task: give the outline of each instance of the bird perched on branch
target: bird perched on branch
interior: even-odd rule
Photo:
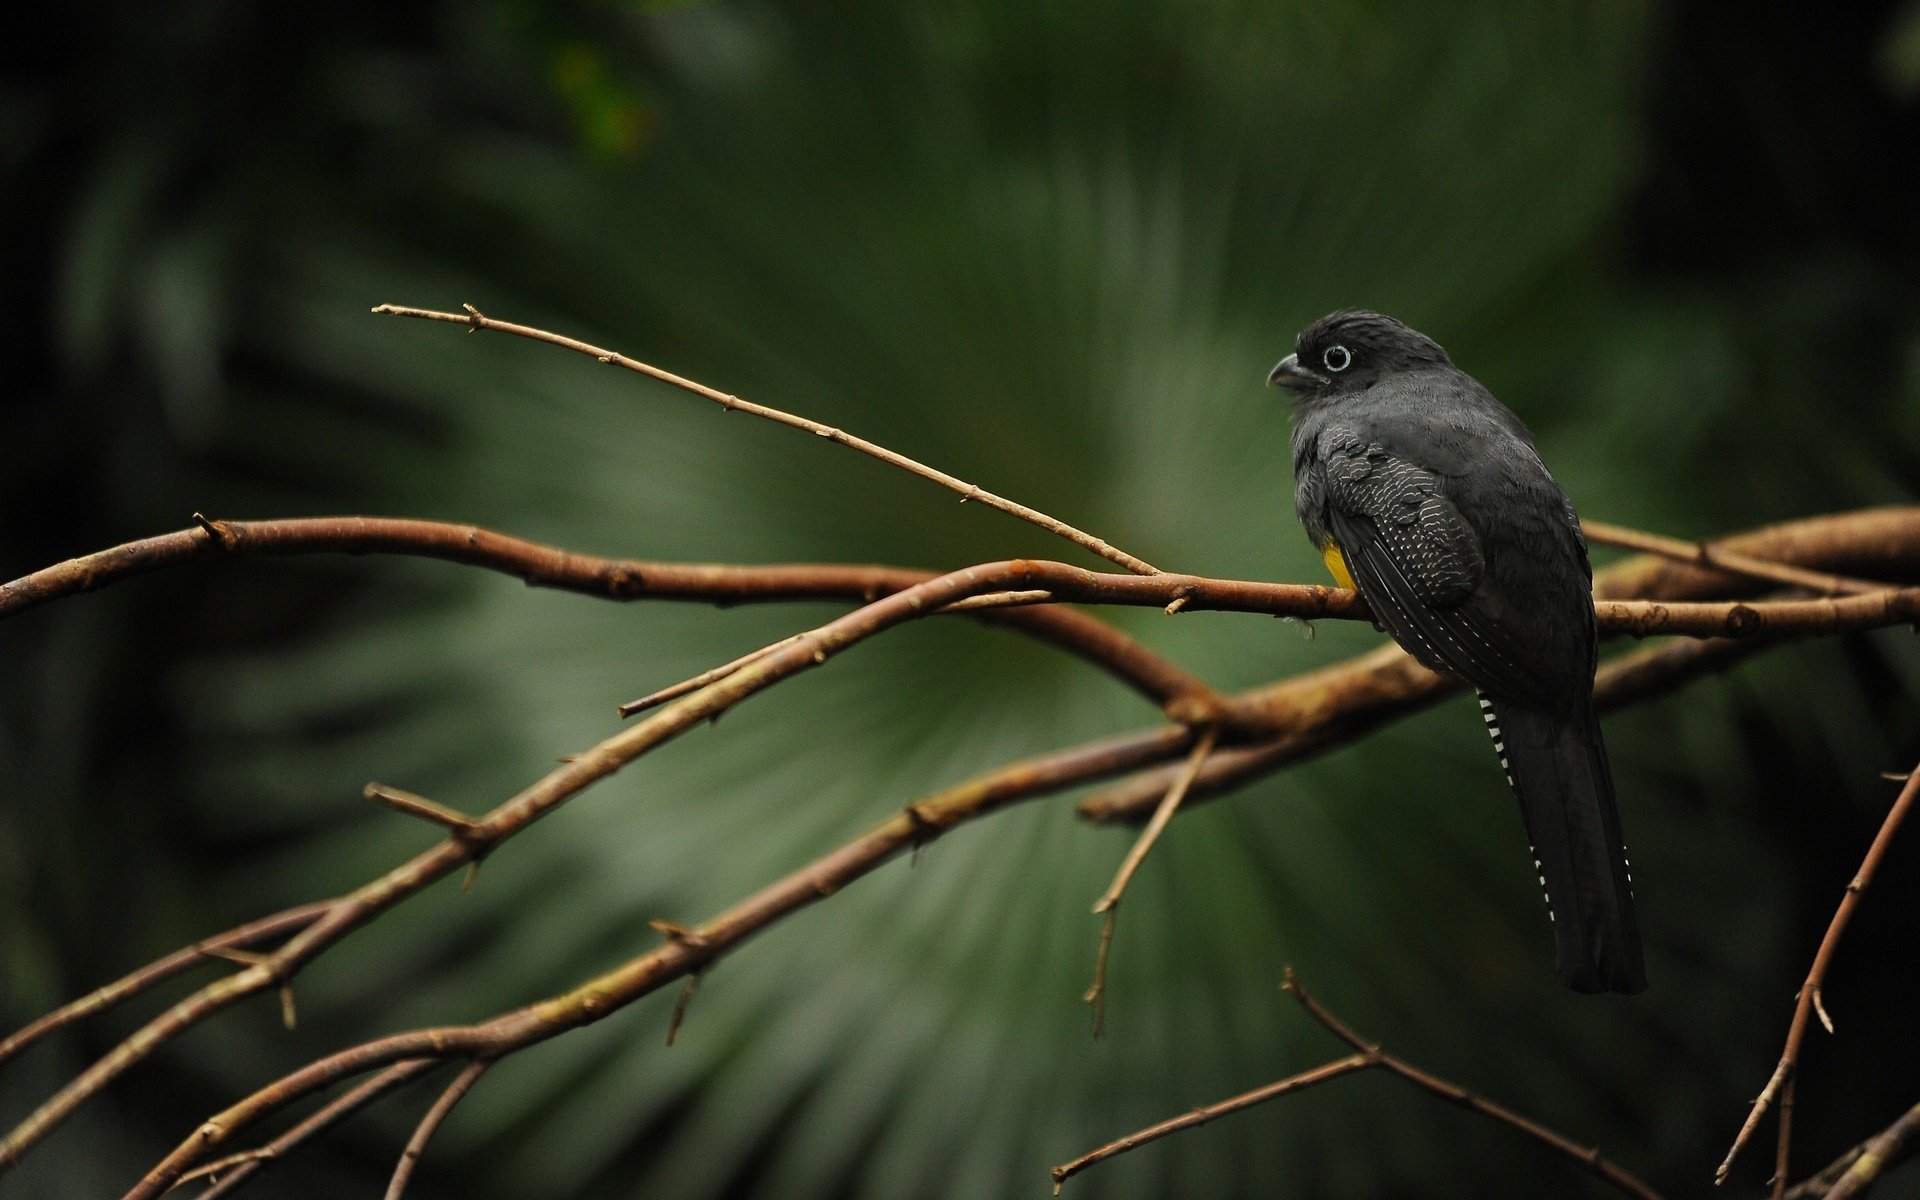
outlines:
[[[1292,444],[1299,518],[1339,584],[1359,590],[1383,628],[1421,664],[1471,683],[1520,807],[1556,936],[1558,972],[1577,991],[1639,993],[1647,984],[1613,785],[1592,696],[1597,640],[1587,550],[1576,512],[1539,457],[1526,427],[1431,339],[1388,316],[1357,310],[1332,313],[1308,326],[1268,379],[1298,396]]]

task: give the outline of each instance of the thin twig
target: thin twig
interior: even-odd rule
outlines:
[[[1650,1187],[1630,1173],[1606,1160],[1596,1147],[1584,1147],[1542,1125],[1454,1083],[1428,1073],[1381,1050],[1378,1044],[1361,1037],[1313,999],[1289,968],[1283,987],[1312,1017],[1340,1039],[1363,1053],[1375,1054],[1378,1065],[1426,1091],[1506,1125],[1550,1149],[1623,1192],[1648,1200],[1660,1200]]]
[[[1340,1076],[1376,1067],[1391,1072],[1428,1092],[1505,1125],[1552,1150],[1622,1192],[1646,1200],[1660,1200],[1657,1193],[1632,1174],[1606,1160],[1597,1148],[1580,1146],[1563,1135],[1455,1083],[1430,1074],[1383,1051],[1378,1045],[1361,1037],[1311,997],[1289,967],[1283,987],[1313,1019],[1357,1052],[1353,1055],[1321,1065],[1278,1082],[1127,1135],[1052,1170],[1057,1195],[1064,1180],[1090,1166],[1167,1135]]]
[[[1744,554],[1736,550],[1701,542],[1691,542],[1591,520],[1582,520],[1583,531],[1589,541],[1651,554],[1704,568],[1719,570],[1760,580],[1809,589],[1824,594],[1858,594],[1886,589],[1888,585],[1805,568]]]
[[[1107,965],[1115,933],[1119,905],[1132,879],[1184,799],[1199,771],[1218,743],[1219,729],[1209,725],[1200,732],[1181,770],[1175,777],[1149,823],[1136,839],[1108,887],[1093,907],[1093,913],[1105,917],[1097,948],[1093,982],[1083,998],[1093,1009],[1093,1036],[1098,1039],[1104,1031]]]
[[[695,691],[732,674],[741,668],[789,644],[801,635],[795,635],[755,649],[747,654],[678,683],[617,706],[616,713],[623,718],[636,715]]]
[[[1850,880],[1817,950],[1807,976],[1798,993],[1783,1052],[1771,1077],[1753,1104],[1730,1149],[1715,1173],[1715,1183],[1724,1183],[1737,1156],[1752,1137],[1764,1113],[1778,1100],[1780,1108],[1775,1175],[1772,1182],[1772,1200],[1782,1200],[1787,1186],[1794,1077],[1816,997],[1846,927],[1898,829],[1920,792],[1920,767],[1909,775],[1870,845],[1855,876]]]
[[[454,1108],[493,1064],[489,1059],[477,1059],[467,1065],[442,1093],[420,1121],[398,1160],[384,1200],[401,1200],[415,1168],[432,1137]]]
[[[213,1200],[236,1191],[266,1166],[376,1099],[426,1073],[439,1064],[432,1059],[412,1059],[396,1063],[342,1095],[265,1145],[229,1158],[235,1165],[196,1200]]]
[[[470,304],[462,314],[386,304],[373,307],[374,314],[391,314],[502,332],[565,348],[664,382],[719,404],[726,410],[743,412],[824,437],[957,492],[963,500],[976,502],[1019,518],[1070,541],[1139,575],[1157,574],[1157,568],[1107,542],[1027,506],[1002,497],[877,444],[822,423],[751,402],[615,352],[545,330],[486,317]]]
[[[1055,1194],[1060,1196],[1065,1180],[1099,1163],[1169,1135],[1342,1076],[1376,1066],[1375,1060],[1369,1054],[1356,1054],[1332,1061],[1222,1101],[1198,1107],[1188,1112],[1117,1139],[1051,1170]]]
[[[1210,727],[1201,732],[1180,773],[1174,780],[1150,821],[1128,853],[1107,889],[1093,907],[1094,914],[1105,913],[1117,907],[1133,877],[1179,807],[1199,770],[1213,751],[1218,739],[1218,729]]]
[[[202,940],[139,969],[40,1018],[0,1042],[0,1064],[52,1032],[105,1011],[225,952],[260,944],[298,930],[318,919],[334,902],[324,901],[291,908]]]

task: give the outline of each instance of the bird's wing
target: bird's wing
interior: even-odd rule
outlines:
[[[1479,535],[1447,496],[1443,478],[1350,429],[1332,428],[1322,434],[1319,447],[1328,524],[1359,590],[1387,631],[1422,662],[1466,680],[1482,690],[1524,704],[1553,707],[1556,695],[1541,671],[1528,665],[1529,655],[1503,625],[1504,598],[1487,575],[1485,550]]]

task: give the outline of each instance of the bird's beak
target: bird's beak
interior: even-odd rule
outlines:
[[[1301,365],[1296,354],[1289,354],[1277,364],[1268,377],[1267,384],[1280,386],[1294,392],[1302,392],[1326,385],[1329,381],[1326,377],[1309,370]]]

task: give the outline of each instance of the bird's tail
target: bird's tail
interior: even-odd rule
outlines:
[[[1641,944],[1634,913],[1631,883],[1610,771],[1599,724],[1589,702],[1570,715],[1556,715],[1481,696],[1481,707],[1518,799],[1555,930],[1558,971],[1571,988],[1584,992],[1640,993],[1646,986]]]

